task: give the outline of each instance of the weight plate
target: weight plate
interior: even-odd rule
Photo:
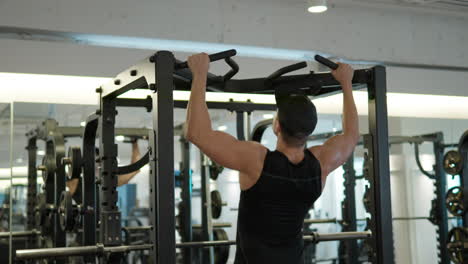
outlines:
[[[455,216],[462,216],[464,213],[465,208],[463,198],[463,190],[462,188],[457,186],[452,188],[447,191],[446,198],[446,205],[449,212]]]
[[[458,151],[452,150],[447,152],[444,156],[443,165],[444,171],[448,174],[453,175],[457,175],[461,172],[462,168],[462,157]]]
[[[46,207],[46,203],[45,194],[41,193],[37,195],[37,204],[35,208],[35,223],[37,228],[40,229],[40,227],[44,225],[46,213],[45,209]]]
[[[224,169],[225,168],[213,162],[212,163],[209,167],[210,177],[213,180],[217,180],[217,179],[220,173],[221,174]]]
[[[68,179],[72,179],[79,178],[81,177],[82,169],[82,163],[83,163],[82,159],[81,148],[78,146],[72,146],[68,148],[68,152],[67,157],[68,158],[64,159],[66,174]]]
[[[370,195],[370,190],[368,186],[366,184],[365,191],[363,199],[363,202],[365,209],[367,212],[372,212],[370,211],[371,207],[370,209],[371,204]]]
[[[459,227],[458,227],[451,229],[448,235],[447,246],[450,256],[451,260],[455,263],[467,263],[468,261],[468,251],[464,248],[463,244],[467,242],[468,238],[468,233],[466,229]]]
[[[58,212],[59,214],[60,225],[63,231],[69,231],[73,230],[75,222],[74,212],[73,211],[72,196],[69,191],[64,191],[61,193],[60,200],[60,204]]]
[[[211,204],[212,218],[217,219],[221,216],[223,203],[222,200],[220,192],[216,190],[212,191],[211,192]]]
[[[214,247],[214,264],[223,264],[227,263],[227,262],[229,255],[230,246],[222,246],[218,247]],[[229,240],[228,236],[225,230],[220,228],[216,228],[214,229],[213,230],[213,239],[214,241],[225,240]],[[202,230],[200,229],[194,229],[193,232],[193,241],[202,241]],[[197,260],[198,258],[199,260],[199,254],[203,251],[207,252],[208,248],[206,248],[202,250],[193,250],[193,255],[194,253],[193,259]],[[196,261],[192,262],[195,263],[199,263]]]
[[[46,183],[48,179],[53,179],[54,174],[56,169],[54,157],[53,157],[49,155],[45,155],[42,160],[42,164],[40,167],[41,172],[44,183]]]
[[[230,246],[223,246],[221,247],[215,247],[214,250],[214,260],[215,264],[223,264],[227,263],[229,256]],[[218,228],[213,230],[213,237],[215,241],[225,240],[229,240],[228,236],[225,230],[223,229]]]
[[[468,130],[466,131],[465,131],[463,135],[461,137],[459,143],[458,148],[460,152],[464,151],[468,151]]]

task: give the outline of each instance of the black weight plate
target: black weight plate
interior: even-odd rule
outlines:
[[[63,231],[69,231],[73,230],[75,221],[73,213],[72,195],[67,191],[63,191],[60,197],[59,214],[60,225]]]
[[[457,186],[452,188],[447,191],[446,198],[446,206],[449,212],[451,213],[455,216],[462,216],[464,213],[465,208],[464,207],[463,194],[463,190],[462,188]]]
[[[66,167],[67,178],[70,179],[80,178],[82,170],[82,163],[83,163],[82,159],[81,148],[78,146],[72,146],[68,148],[68,152],[67,156],[69,160],[68,164],[66,164],[65,169]]]
[[[462,157],[458,151],[457,151],[452,150],[447,152],[444,156],[443,165],[444,170],[447,174],[454,175],[458,175],[462,169]]]
[[[220,173],[221,174],[224,169],[225,168],[221,166],[213,162],[212,163],[209,167],[210,174],[210,178],[213,180],[217,180],[217,179]]]
[[[46,201],[45,194],[43,193],[41,193],[37,195],[37,203],[35,209],[35,224],[38,229],[42,226],[44,225],[46,214]]]
[[[211,202],[212,218],[217,219],[221,216],[222,210],[222,200],[220,192],[216,190],[212,191],[211,192]]]
[[[229,256],[230,246],[223,246],[221,247],[215,247],[214,250],[214,260],[215,264],[223,264],[227,263]],[[215,241],[225,240],[229,240],[228,236],[225,230],[223,229],[217,228],[213,230],[213,237]]]
[[[450,257],[453,262],[459,264],[457,263],[463,264],[468,262],[468,254],[466,249],[464,249],[463,244],[464,243],[468,240],[468,233],[465,228],[457,227],[450,230],[450,231],[448,235],[447,246],[450,256]]]

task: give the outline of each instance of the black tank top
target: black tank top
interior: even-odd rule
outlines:
[[[321,170],[319,162],[309,150],[305,149],[303,160],[297,164],[291,163],[285,155],[278,151],[268,151],[264,162],[264,166],[261,175],[256,184],[247,190],[241,192],[238,215],[237,248],[235,263],[302,263],[302,252],[303,248],[302,231],[304,218],[311,207],[321,194]]]

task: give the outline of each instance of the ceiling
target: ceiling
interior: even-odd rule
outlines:
[[[444,14],[451,13],[458,14],[464,16],[468,16],[468,0],[331,0],[332,3],[338,6],[343,5],[363,5],[379,7],[407,8],[411,11],[428,11],[436,13],[440,13]]]

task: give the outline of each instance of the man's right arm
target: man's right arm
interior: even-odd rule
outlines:
[[[338,64],[340,65],[338,69],[332,72],[333,75],[342,86],[343,94],[343,122],[342,126],[343,130],[342,134],[334,136],[326,141],[323,145],[310,148],[311,152],[316,156],[320,163],[321,167],[322,188],[325,184],[326,178],[328,174],[346,162],[346,161],[352,153],[359,139],[358,115],[353,96],[352,89],[352,84],[353,70],[348,64]]]

